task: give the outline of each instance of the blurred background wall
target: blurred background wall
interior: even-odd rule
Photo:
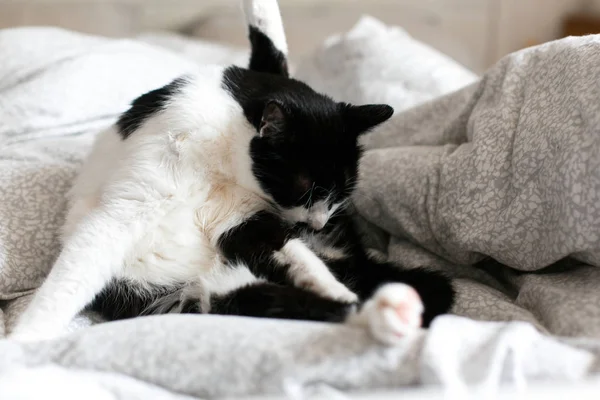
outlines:
[[[600,0],[280,0],[292,57],[296,58],[309,51],[331,34],[348,30],[364,14],[370,14],[388,23],[404,27],[409,33],[452,57],[477,72],[481,72],[505,54],[529,46],[571,34],[600,32],[600,23],[596,21],[595,15],[600,15]],[[239,0],[0,0],[0,28],[29,25],[54,25],[88,33],[111,36],[131,36],[141,32],[167,30],[245,47],[245,28],[240,20]]]

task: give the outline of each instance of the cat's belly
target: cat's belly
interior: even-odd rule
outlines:
[[[210,272],[223,267],[218,251],[210,242],[204,231],[197,225],[196,210],[192,207],[180,207],[170,212],[163,218],[137,242],[127,255],[123,272],[124,277],[158,285],[170,285],[192,281]]]

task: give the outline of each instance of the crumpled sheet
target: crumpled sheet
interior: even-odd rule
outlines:
[[[561,53],[595,46],[596,38],[560,42],[506,59],[478,83],[475,76],[446,57],[411,39],[405,32],[366,18],[347,34],[331,39],[307,60],[299,60],[296,75],[338,99],[357,102],[384,101],[394,105],[398,113],[390,124],[366,138],[367,154],[362,167],[364,178],[355,200],[374,247],[409,266],[426,265],[448,271],[457,277],[459,296],[455,313],[477,319],[519,320],[532,322],[478,322],[458,316],[444,316],[397,348],[382,348],[361,328],[327,324],[211,316],[170,315],[95,325],[88,315],[79,317],[70,328],[77,332],[54,341],[22,344],[0,339],[0,398],[8,398],[20,380],[23,395],[63,393],[69,380],[76,399],[80,389],[107,399],[213,397],[283,393],[295,398],[322,384],[345,391],[391,388],[407,385],[436,384],[458,394],[476,387],[493,391],[499,383],[511,383],[519,387],[532,380],[579,381],[599,372],[600,341],[581,337],[594,335],[594,306],[574,309],[586,319],[570,318],[560,309],[590,296],[596,266],[566,266],[570,271],[525,275],[492,263],[480,268],[470,265],[486,253],[515,268],[532,271],[551,250],[530,252],[535,256],[520,265],[518,251],[473,246],[473,242],[490,243],[483,231],[474,230],[468,241],[443,222],[452,217],[434,204],[462,205],[460,195],[471,192],[479,202],[491,203],[502,185],[487,199],[480,199],[483,188],[474,172],[463,187],[456,179],[454,198],[441,197],[434,179],[458,177],[460,173],[446,173],[448,159],[469,159],[487,115],[508,123],[515,115],[504,105],[502,93],[534,81],[518,68],[543,55],[561,65]],[[244,54],[217,47],[150,35],[135,41],[116,41],[45,28],[0,31],[0,50],[6,57],[0,68],[0,290],[2,326],[10,327],[33,289],[41,283],[58,251],[57,230],[64,215],[64,193],[98,130],[113,122],[134,97],[194,68],[196,62],[239,62]],[[567,82],[588,82],[572,93],[594,93],[589,70],[563,77]],[[566,304],[547,301],[556,289],[562,298],[568,286],[577,290]],[[499,129],[484,142],[493,146],[511,131]],[[579,261],[593,261],[593,250],[581,247]],[[478,223],[471,213],[459,221],[458,228]],[[544,336],[541,332],[581,336],[575,339]],[[535,306],[545,304],[551,325]],[[495,242],[521,244],[529,236],[521,236],[516,240]],[[494,163],[475,164],[477,173],[480,165],[493,170]],[[449,92],[470,84],[467,88],[443,98]],[[523,134],[520,139],[526,143],[536,139]],[[550,143],[560,150],[569,149],[560,143]],[[490,148],[484,161],[496,156]],[[498,110],[508,115],[498,119]]]
[[[479,319],[508,320],[517,319],[530,321],[544,331],[561,336],[600,336],[600,156],[600,35],[556,41],[507,56],[475,83],[461,90],[399,114],[382,129],[365,138],[367,151],[361,165],[362,175],[354,201],[361,215],[388,235],[384,248],[391,258],[410,266],[427,265],[444,270],[458,278],[459,298],[455,313]]]
[[[157,395],[182,395],[206,398],[245,395],[283,394],[293,398],[302,398],[314,388],[323,385],[344,392],[388,389],[421,384],[442,384],[448,394],[461,395],[473,390],[483,393],[494,393],[501,382],[520,388],[531,380],[541,379],[577,382],[594,369],[594,355],[587,351],[569,346],[541,334],[530,325],[522,322],[505,323],[479,322],[456,316],[447,316],[436,320],[430,330],[408,338],[402,345],[391,348],[382,347],[363,329],[341,325],[307,322],[266,320],[217,316],[168,315],[100,324],[55,341],[28,344],[0,341],[0,399],[11,388],[8,384],[19,374],[27,379],[27,391],[49,395],[62,393],[64,379],[72,378],[79,386],[69,387],[74,391],[80,387],[97,387],[116,394],[108,399],[131,398],[136,392],[149,393],[156,388]]]

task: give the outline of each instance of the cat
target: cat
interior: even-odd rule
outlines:
[[[450,280],[437,272],[420,269],[406,269],[370,256],[361,245],[348,203],[356,182],[361,151],[358,138],[391,117],[394,109],[385,104],[353,105],[336,101],[289,77],[286,40],[276,0],[243,0],[252,51],[248,68],[208,66],[139,97],[111,128],[99,134],[68,195],[68,211],[62,231],[62,250],[49,274],[9,336],[19,340],[36,340],[58,336],[75,315],[86,308],[99,312],[109,320],[164,313],[208,313],[365,324],[381,342],[391,344],[450,309],[455,295]]]

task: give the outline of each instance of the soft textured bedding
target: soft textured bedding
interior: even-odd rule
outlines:
[[[448,390],[463,391],[468,383],[490,391],[500,382],[511,382],[519,386],[534,380],[577,381],[600,374],[600,256],[597,206],[600,202],[599,75],[600,37],[568,39],[519,52],[504,59],[480,79],[444,56],[411,39],[405,32],[365,18],[350,33],[331,39],[308,59],[298,61],[295,75],[340,100],[359,102],[388,102],[397,109],[391,123],[364,139],[367,151],[361,167],[363,179],[354,199],[371,247],[409,266],[426,265],[444,270],[457,278],[458,301],[453,316],[442,317],[397,348],[382,348],[359,328],[326,324],[208,316],[160,316],[92,326],[94,316],[82,315],[70,327],[77,332],[56,341],[22,344],[0,339],[0,398],[11,398],[17,383],[35,399],[37,389],[81,399],[81,392],[97,394],[97,398],[179,398],[285,393],[296,397],[321,384],[349,391],[420,384],[443,384]],[[0,30],[0,237],[0,326],[7,331],[33,291],[41,282],[58,251],[57,231],[64,213],[64,195],[96,132],[114,121],[133,98],[168,81],[201,63],[244,63],[244,52],[154,34],[129,41],[102,39],[51,29]],[[490,256],[507,266],[485,261]],[[568,256],[570,260],[544,268]]]

